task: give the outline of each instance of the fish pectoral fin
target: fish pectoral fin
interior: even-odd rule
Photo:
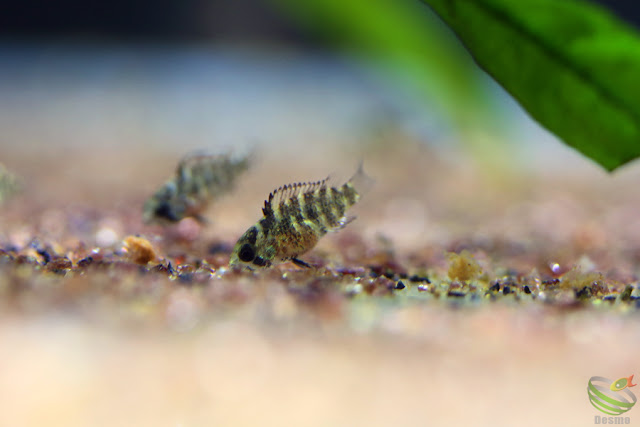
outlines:
[[[346,227],[349,223],[353,222],[357,217],[358,216],[354,216],[346,217],[346,216],[341,219],[340,220],[338,225],[330,229],[329,231],[334,232],[340,231],[341,230]]]
[[[307,268],[313,268],[310,264],[306,263],[306,262],[294,257],[295,258],[291,258],[291,262],[300,267]]]

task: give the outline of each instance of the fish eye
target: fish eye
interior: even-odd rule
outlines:
[[[255,253],[252,247],[248,244],[244,244],[241,248],[238,254],[239,259],[244,262],[248,262],[252,261],[255,257]]]
[[[178,218],[176,216],[167,202],[162,202],[156,207],[155,211],[155,215],[158,217],[167,219],[173,221],[177,221]]]

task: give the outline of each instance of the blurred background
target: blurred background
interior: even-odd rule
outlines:
[[[362,143],[374,145],[392,134],[400,132],[416,140],[472,154],[474,159],[497,161],[504,157],[530,159],[540,154],[538,146],[557,145],[554,138],[537,127],[501,89],[476,67],[452,34],[426,6],[418,1],[399,2],[388,0],[342,2],[334,0],[318,0],[302,3],[292,0],[187,1],[181,2],[115,1],[104,4],[69,0],[53,3],[43,1],[5,2],[0,18],[0,155],[9,147],[24,150],[42,149],[54,151],[66,147],[116,150],[122,147],[173,152],[205,147],[278,146],[290,154],[301,147],[311,151],[332,143],[347,148]],[[639,21],[638,7],[630,2],[601,2],[633,25]],[[550,160],[588,162],[563,147],[555,147]]]

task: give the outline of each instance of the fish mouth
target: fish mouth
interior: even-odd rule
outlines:
[[[231,260],[229,264],[230,269],[231,269],[235,271],[243,271],[247,270],[251,271],[255,271],[254,267],[253,269],[249,264],[242,263],[237,260]]]

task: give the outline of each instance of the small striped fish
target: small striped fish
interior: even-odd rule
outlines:
[[[19,180],[11,173],[0,163],[0,204],[4,203],[8,199],[21,190],[21,184]]]
[[[345,217],[346,211],[360,199],[361,195],[371,187],[373,180],[365,174],[361,164],[355,175],[347,182],[338,188],[327,186],[327,179],[318,182],[290,184],[279,188],[270,194],[263,208],[263,217],[253,226],[248,229],[238,241],[233,250],[230,261],[230,266],[259,267],[268,267],[276,263],[290,261],[300,266],[310,267],[297,257],[312,249],[323,235],[330,231],[335,231],[342,228],[356,217]]]
[[[191,154],[184,157],[178,164],[175,176],[169,180],[146,201],[143,211],[143,219],[145,223],[154,222],[164,223],[171,222],[177,222],[187,217],[192,217],[201,222],[206,222],[201,215],[210,202],[218,198],[232,189],[237,176],[244,172],[249,167],[249,156],[235,160],[228,155]]]

